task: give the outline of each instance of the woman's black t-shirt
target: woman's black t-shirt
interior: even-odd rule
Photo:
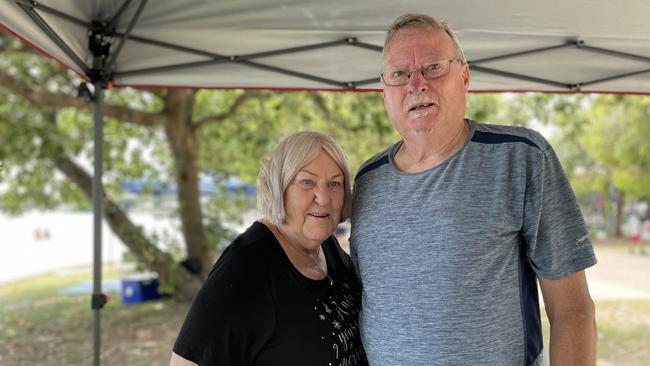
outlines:
[[[332,236],[322,246],[328,264],[328,275],[334,280],[311,280],[300,273],[291,263],[275,237],[265,225],[256,222],[224,251],[191,306],[174,347],[174,353],[201,365],[307,366],[368,365],[361,345],[357,320],[360,307],[360,288],[349,258]]]

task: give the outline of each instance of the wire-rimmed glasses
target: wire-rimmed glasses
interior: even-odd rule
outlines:
[[[447,75],[450,70],[450,66],[452,62],[460,62],[460,59],[450,59],[446,60],[439,60],[427,65],[422,66],[417,69],[410,69],[402,67],[398,67],[386,70],[380,74],[383,83],[388,86],[399,86],[407,84],[409,81],[413,72],[419,71],[423,77],[428,80],[436,79]]]

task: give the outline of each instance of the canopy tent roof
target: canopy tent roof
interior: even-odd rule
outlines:
[[[498,91],[597,92],[650,94],[650,3],[646,0],[553,0],[543,1],[495,0],[438,1],[322,0],[253,0],[233,1],[189,0],[122,0],[1,0],[0,25],[89,80],[101,75],[117,86],[153,86],[160,87],[378,90],[384,30],[400,14],[408,12],[426,13],[448,20],[457,31],[472,70],[470,90],[477,92]],[[89,29],[94,29],[99,41],[108,43],[108,57],[93,67],[94,58],[89,48]]]

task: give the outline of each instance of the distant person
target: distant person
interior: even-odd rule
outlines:
[[[38,227],[34,229],[33,236],[35,241],[41,241],[43,238],[43,233],[41,228],[39,227]]]
[[[48,228],[37,227],[34,231],[33,235],[35,241],[49,240],[51,236]]]
[[[258,182],[258,208],[263,216],[235,240],[220,257],[191,307],[174,346],[170,365],[253,365],[257,366],[368,365],[360,340],[357,320],[360,303],[360,288],[349,257],[340,247],[333,235],[337,225],[349,216],[351,200],[349,171],[345,154],[336,142],[329,137],[315,132],[302,132],[287,137],[261,166]]]
[[[640,246],[639,251],[640,249],[640,254],[644,256],[648,254],[646,248],[646,247],[650,242],[650,220],[645,220],[642,225],[642,229]]]
[[[643,220],[636,212],[632,212],[628,218],[625,227],[625,231],[627,232],[628,252],[633,255],[637,252],[641,255],[646,255],[645,243],[650,240],[650,220]]]
[[[470,83],[470,68],[454,33],[448,24],[425,15],[406,14],[398,18],[388,31],[384,46],[382,79],[385,107],[392,124],[403,139],[365,163],[359,170],[355,180],[351,242],[351,254],[362,283],[361,335],[370,366],[459,365],[544,365],[537,285],[539,280],[550,325],[550,365],[594,365],[597,338],[594,305],[588,290],[584,269],[595,264],[596,260],[583,218],[569,183],[552,148],[541,135],[528,129],[484,124],[465,118],[466,96]]]

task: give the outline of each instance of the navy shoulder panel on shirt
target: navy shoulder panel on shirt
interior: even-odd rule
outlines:
[[[388,156],[389,152],[385,152],[377,159],[373,161],[371,161],[360,169],[357,173],[356,178],[355,176],[355,181],[357,180],[363,175],[373,170],[378,168],[383,165],[389,163],[389,158]]]
[[[488,144],[498,144],[512,142],[521,142],[533,147],[539,148],[539,146],[529,139],[525,137],[509,134],[497,133],[480,131],[476,130],[471,140],[473,142]]]

